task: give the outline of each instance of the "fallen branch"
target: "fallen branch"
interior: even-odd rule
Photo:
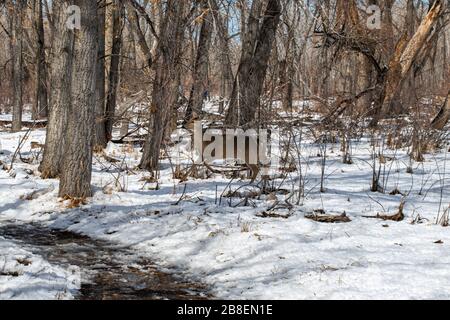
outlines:
[[[392,221],[399,222],[404,220],[405,216],[403,211],[404,209],[405,202],[403,200],[401,204],[400,204],[398,213],[394,215],[390,215],[382,214],[379,213],[375,216],[363,216],[364,218],[377,219],[383,220],[386,221]]]
[[[315,212],[315,213],[305,215],[305,218],[308,219],[318,222],[323,223],[346,223],[351,222],[351,219],[347,216],[345,212],[341,215],[337,215],[319,214]]]
[[[292,212],[290,212],[287,214],[281,214],[268,212],[264,211],[264,212],[259,213],[256,215],[257,217],[266,218],[278,218],[287,219],[291,217],[292,216]]]

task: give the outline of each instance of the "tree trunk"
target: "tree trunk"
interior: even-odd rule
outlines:
[[[213,27],[212,20],[211,11],[208,6],[208,0],[203,0],[202,3],[202,23],[198,46],[197,50],[196,61],[194,65],[193,78],[193,84],[191,90],[184,122],[189,122],[195,113],[199,115],[202,111],[205,91],[209,91],[208,84],[208,74],[209,54],[211,43]]]
[[[48,100],[47,77],[46,55],[45,52],[45,37],[44,30],[43,11],[43,7],[42,0],[34,0],[35,7],[36,23],[37,46],[36,59],[36,95],[33,116],[34,119],[42,119],[48,117]]]
[[[98,16],[99,21],[98,26],[98,35],[99,39],[98,46],[98,57],[96,87],[96,114],[94,150],[106,148],[108,142],[106,134],[105,123],[106,87],[106,81],[105,58],[106,52],[105,45],[106,47],[105,39],[106,17],[106,0],[99,1]]]
[[[130,21],[131,28],[133,32],[136,36],[138,40],[138,44],[141,51],[144,56],[147,63],[147,68],[151,68],[153,59],[151,49],[143,32],[140,25],[139,16],[137,11],[131,6],[133,5],[128,4],[128,18]]]
[[[97,58],[98,50],[98,29],[97,2],[89,0],[77,0],[73,2],[81,8],[81,30],[75,30],[74,56],[71,91],[71,107],[69,113],[66,134],[66,146],[61,175],[59,196],[65,198],[84,198],[92,196],[91,181],[93,144],[95,117],[96,87]]]
[[[402,105],[406,106],[406,110],[410,107],[416,102],[417,98],[415,90],[415,82],[416,78],[415,76],[415,72],[409,72],[409,73],[405,82],[404,92],[403,97],[403,101]],[[416,30],[416,13],[414,4],[414,0],[407,0],[407,9],[405,21],[405,27],[409,40],[413,37]]]
[[[226,22],[222,18],[219,11],[220,10],[216,0],[208,0],[218,35],[217,35],[220,47],[220,57],[221,83],[220,90],[221,100],[219,108],[219,113],[223,114],[225,107],[225,100],[229,99],[232,92],[233,86],[233,73],[230,55],[228,26]]]
[[[254,121],[260,106],[260,99],[263,92],[264,81],[273,44],[281,13],[281,5],[279,0],[269,0],[264,14],[264,18],[261,27],[259,20],[260,13],[262,12],[264,1],[253,1],[252,8],[247,27],[247,32],[243,36],[243,49],[241,60],[236,78],[227,116],[226,123],[230,125],[246,125]]]
[[[67,9],[70,4],[70,0],[62,0],[53,3],[53,15],[54,31],[56,35],[52,44],[51,54],[52,60],[50,71],[50,80],[49,113],[45,147],[42,161],[39,168],[42,178],[47,179],[55,178],[59,176],[64,152],[65,140],[65,134],[67,122],[67,116],[71,100],[70,92],[72,75],[73,49],[74,36],[73,31],[67,28],[66,22],[68,17],[67,13]]]
[[[98,14],[99,18],[99,50],[98,55],[99,63],[97,66],[97,85],[96,120],[95,140],[94,149],[103,149],[112,138],[112,132],[117,101],[117,93],[119,85],[120,66],[122,46],[122,37],[124,9],[124,4],[118,0],[114,0],[112,4],[105,3],[108,8],[107,10],[101,1]]]
[[[372,126],[376,126],[381,118],[386,115],[391,114],[393,103],[400,91],[408,74],[421,50],[427,44],[430,35],[432,31],[443,11],[444,5],[442,0],[435,0],[434,4],[424,19],[414,35],[409,41],[406,32],[399,42],[396,49],[385,78],[383,91],[380,95],[380,102],[377,107],[377,112],[371,124]]]
[[[23,24],[24,22],[23,17],[26,6],[26,0],[19,0],[16,5],[11,11],[12,19],[13,23],[11,31],[12,31],[11,40],[11,51],[13,67],[12,81],[13,89],[13,109],[12,128],[12,132],[19,132],[22,128],[23,97],[24,76],[23,55],[23,35],[24,31]]]
[[[164,20],[161,27],[156,55],[157,59],[153,65],[155,76],[153,87],[152,102],[150,113],[149,135],[146,142],[142,159],[140,165],[141,168],[153,171],[157,170],[159,162],[161,145],[164,138],[169,116],[172,111],[172,107],[176,104],[178,96],[178,87],[180,71],[180,60],[182,52],[185,25],[184,16],[187,5],[186,1],[172,0],[168,0]]]
[[[385,40],[383,44],[383,59],[385,63],[389,62],[394,52],[395,46],[394,30],[393,19],[393,15],[392,11],[394,3],[394,0],[384,0],[384,4],[382,20],[382,29]]]
[[[107,141],[111,141],[113,126],[115,122],[115,114],[117,103],[117,98],[120,79],[120,65],[122,46],[122,36],[124,13],[124,5],[121,0],[115,0],[113,10],[113,25],[112,36],[113,36],[110,62],[108,88],[107,93],[105,115],[105,129]]]

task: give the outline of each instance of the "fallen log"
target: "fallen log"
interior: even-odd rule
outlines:
[[[262,218],[271,218],[278,219],[276,218],[286,219],[290,218],[293,215],[292,212],[290,212],[286,214],[281,214],[273,212],[268,212],[264,211],[264,212],[259,213],[255,216]]]
[[[351,222],[351,219],[347,216],[345,212],[343,214],[339,215],[331,215],[323,213],[318,213],[314,212],[314,213],[305,215],[305,218],[308,219],[318,222],[323,223],[347,223]]]

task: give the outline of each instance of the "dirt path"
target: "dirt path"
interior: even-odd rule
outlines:
[[[50,263],[67,267],[74,266],[81,268],[82,285],[79,294],[76,298],[80,300],[112,300],[119,299],[132,300],[139,299],[150,300],[173,299],[190,299],[195,300],[208,298],[207,286],[178,277],[157,270],[154,264],[130,249],[124,249],[108,242],[95,240],[66,231],[54,230],[37,224],[7,224],[0,226],[0,236],[18,243],[34,253],[40,255]]]

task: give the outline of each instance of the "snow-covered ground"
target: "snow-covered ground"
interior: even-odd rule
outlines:
[[[32,253],[20,247],[16,244],[6,240],[0,235],[0,300],[13,299],[22,300],[26,299],[39,300],[53,300],[72,299],[75,292],[79,289],[80,281],[78,270],[74,268],[66,270],[48,263],[39,256]]]
[[[12,171],[0,170],[0,224],[5,220],[39,221],[55,228],[63,228],[93,237],[131,245],[161,265],[180,268],[195,278],[210,285],[217,298],[276,299],[450,299],[450,229],[435,223],[450,204],[450,159],[447,152],[426,155],[425,163],[412,163],[412,174],[407,168],[411,166],[406,150],[385,150],[384,193],[370,193],[372,174],[371,148],[367,140],[353,143],[353,165],[342,164],[339,146],[328,144],[325,174],[325,193],[320,193],[321,160],[318,146],[305,139],[302,145],[302,172],[305,177],[305,198],[302,205],[296,205],[295,196],[289,218],[264,218],[260,216],[277,202],[284,203],[286,195],[281,192],[245,201],[241,198],[220,198],[221,194],[240,188],[240,193],[259,190],[238,180],[232,181],[220,176],[205,180],[190,179],[184,183],[172,180],[172,170],[168,161],[164,162],[158,191],[144,179],[149,174],[134,169],[140,158],[139,149],[110,144],[106,154],[126,162],[129,172],[117,172],[121,163],[112,165],[100,156],[95,156],[93,179],[95,194],[88,204],[78,208],[67,209],[67,204],[57,200],[58,180],[40,180],[37,170],[38,163],[27,164],[17,160]],[[0,135],[0,159],[8,166],[22,133],[12,134],[3,131]],[[318,208],[336,216],[345,213],[353,221],[340,224],[317,223],[304,217]],[[8,298],[9,292],[21,292],[23,283],[0,275],[0,298]],[[395,214],[404,199],[406,219],[397,222],[366,218],[380,213]],[[35,130],[22,151],[22,157],[39,156],[37,150],[30,151],[30,141],[44,143],[45,131]],[[277,189],[295,190],[298,184],[295,172],[285,180],[276,180]],[[0,267],[5,252],[22,252],[14,244],[3,244],[0,239]],[[48,292],[40,297],[54,297],[57,290]],[[286,213],[286,209],[275,209],[271,213]],[[38,294],[39,290],[25,289],[30,294]],[[396,189],[405,195],[390,195]]]

